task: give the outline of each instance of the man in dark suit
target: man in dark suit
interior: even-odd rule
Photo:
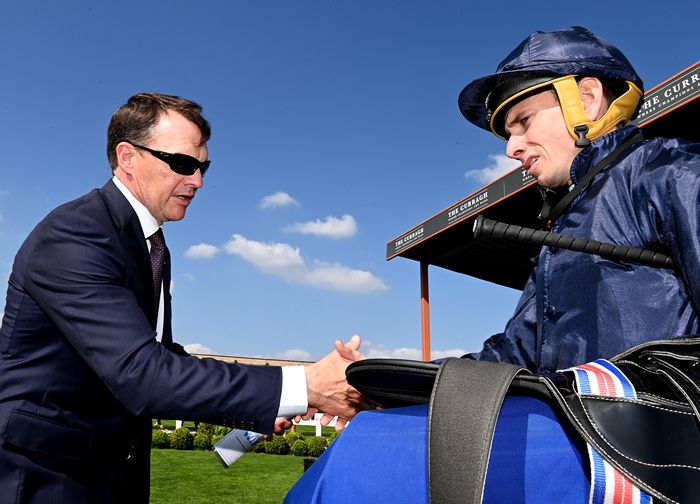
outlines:
[[[197,103],[172,96],[144,92],[134,96],[113,115],[108,132],[108,157],[114,176],[105,186],[53,210],[31,233],[15,257],[0,336],[0,502],[148,502],[151,418],[194,419],[268,434],[289,424],[287,418],[319,409],[340,419],[341,425],[364,405],[360,396],[345,380],[344,369],[350,361],[359,358],[359,338],[344,344],[336,341],[336,349],[316,364],[291,368],[245,366],[191,357],[172,341],[169,285],[170,281],[169,254],[163,242],[161,224],[182,219],[201,184],[209,166],[207,145],[211,130]]]

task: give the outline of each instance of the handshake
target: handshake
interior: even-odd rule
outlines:
[[[355,388],[348,384],[345,375],[345,370],[350,363],[366,358],[359,351],[362,339],[356,335],[344,344],[339,340],[335,340],[335,349],[317,362],[305,366],[308,404],[308,409],[305,414],[294,417],[297,422],[302,419],[307,420],[319,411],[324,413],[320,423],[325,426],[337,416],[336,430],[342,430],[350,419],[361,410],[370,409],[370,405]],[[274,432],[278,434],[292,427],[291,419],[279,418],[275,423]]]

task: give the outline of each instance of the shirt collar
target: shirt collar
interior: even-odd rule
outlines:
[[[139,220],[145,238],[148,238],[157,231],[160,226],[155,218],[150,213],[146,207],[142,204],[115,175],[112,180],[116,186],[122,193],[135,211]]]

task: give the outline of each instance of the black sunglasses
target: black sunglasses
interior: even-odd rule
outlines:
[[[194,174],[197,169],[199,169],[203,177],[208,170],[211,160],[200,161],[194,157],[179,153],[170,153],[152,149],[138,144],[130,143],[134,147],[146,151],[158,159],[168,164],[171,170],[183,176],[189,176]]]

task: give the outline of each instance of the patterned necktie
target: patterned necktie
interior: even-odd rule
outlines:
[[[165,253],[165,243],[162,228],[159,227],[155,233],[149,237],[150,245],[151,243],[150,257],[153,274],[153,283],[154,305],[157,314],[160,300],[161,285],[164,261]]]

